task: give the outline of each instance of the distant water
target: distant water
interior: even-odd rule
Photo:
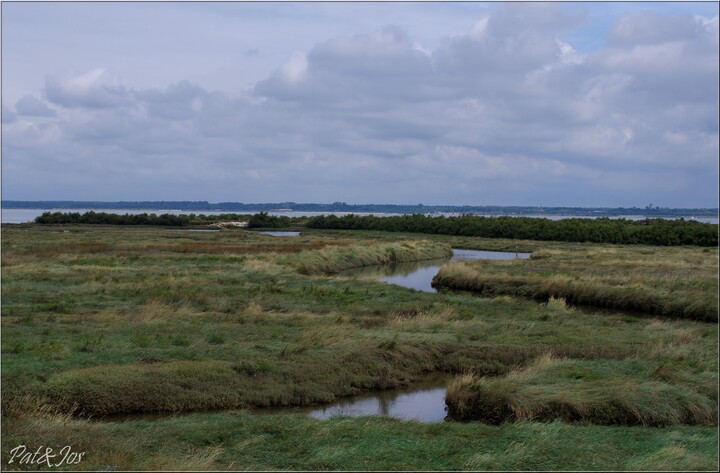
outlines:
[[[96,212],[103,212],[117,214],[137,214],[148,213],[181,215],[182,214],[195,214],[216,215],[229,213],[246,214],[253,214],[261,212],[260,210],[254,211],[238,211],[234,212],[224,211],[193,211],[154,209],[2,209],[2,223],[19,223],[32,222],[38,216],[47,211],[56,212],[75,212],[82,213],[92,210]],[[396,216],[402,214],[390,213],[346,212],[317,212],[283,211],[268,211],[268,215],[295,217],[309,217],[323,215],[334,215],[341,216],[353,213],[360,216],[372,215],[381,216]],[[552,220],[559,220],[569,218],[598,218],[594,216],[570,216],[548,215],[520,215],[525,217],[540,218],[546,218]],[[695,220],[700,222],[718,224],[718,217],[684,217],[688,220]],[[627,220],[642,220],[648,217],[641,215],[633,215],[629,216],[619,216],[610,218],[623,218]],[[675,219],[673,216],[667,219]],[[490,217],[494,215],[483,215]]]

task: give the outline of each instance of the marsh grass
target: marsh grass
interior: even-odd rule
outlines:
[[[493,424],[509,421],[548,421],[585,422],[604,425],[628,425],[661,426],[676,424],[717,425],[717,394],[706,396],[684,385],[659,380],[658,368],[649,370],[641,363],[631,360],[570,360],[543,355],[527,366],[497,378],[478,377],[470,374],[457,379],[449,385],[446,401],[451,416],[460,420],[479,420]]]
[[[473,291],[486,296],[507,295],[530,298],[541,301],[553,301],[564,300],[566,304],[634,311],[654,315],[717,322],[718,310],[717,249],[707,251],[697,248],[591,247],[565,251],[554,249],[536,250],[530,260],[454,262],[443,266],[432,282],[434,287]]]
[[[660,430],[603,430],[599,427],[521,422],[494,427],[477,423],[466,426],[424,426],[384,420],[337,420],[326,423],[290,416],[265,420],[245,415],[197,413],[182,420],[112,423],[77,419],[125,413],[183,412],[246,407],[309,405],[373,390],[404,386],[428,372],[473,373],[477,377],[504,376],[526,367],[545,354],[570,361],[591,363],[586,370],[606,375],[598,366],[633,367],[637,370],[609,369],[607,376],[655,392],[682,395],[701,411],[693,416],[701,420],[707,399],[717,401],[717,325],[684,320],[641,318],[624,313],[593,314],[562,303],[560,294],[546,304],[536,304],[515,293],[479,298],[451,292],[431,294],[380,283],[325,275],[342,267],[386,258],[425,257],[453,246],[483,249],[513,249],[513,241],[363,232],[304,232],[302,239],[273,239],[243,231],[180,234],[157,228],[66,227],[67,233],[46,226],[3,227],[2,364],[3,410],[28,396],[67,418],[77,439],[97,440],[87,469],[258,468],[330,469],[375,468],[568,468],[595,465],[624,468],[640,465],[664,467],[713,464],[712,449],[698,446],[718,437],[705,427],[671,427],[673,433],[704,438],[685,442]],[[633,262],[619,253],[588,245],[545,244],[521,249],[541,252],[531,268],[569,253],[597,252],[593,257],[607,274],[621,267],[629,279]],[[27,417],[13,414],[3,418],[3,455],[17,442],[66,441],[57,423],[47,432]],[[666,271],[676,275],[699,263],[692,252],[665,254],[662,267],[643,263],[637,273]],[[617,465],[589,447],[570,458],[560,446],[584,437],[582,432],[598,436],[591,444],[602,452],[605,438],[614,438]],[[714,287],[706,281],[699,285],[673,283],[675,297],[708,292]],[[557,448],[536,462],[528,443],[541,441],[548,434]],[[458,435],[470,442],[462,454],[449,455]],[[360,446],[341,451],[339,438],[367,440]],[[134,450],[124,439],[155,439],[138,441]],[[655,443],[637,443],[639,438],[653,438]],[[511,261],[504,269],[526,264]],[[399,450],[409,452],[403,458],[393,455]],[[678,457],[685,447],[687,462]],[[265,245],[285,245],[278,251]],[[663,418],[674,419],[668,409]]]

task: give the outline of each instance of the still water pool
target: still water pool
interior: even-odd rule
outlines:
[[[329,404],[317,406],[274,408],[262,408],[252,411],[257,414],[268,414],[289,413],[304,414],[317,419],[328,419],[335,416],[387,416],[404,420],[413,420],[427,423],[444,421],[447,415],[445,407],[446,384],[449,379],[449,375],[442,373],[432,373],[423,379],[404,388],[366,393],[355,397],[345,398]]]

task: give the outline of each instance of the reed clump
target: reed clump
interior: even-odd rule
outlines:
[[[582,422],[604,425],[628,425],[661,426],[676,424],[705,425],[717,425],[717,399],[698,392],[688,386],[661,381],[647,373],[643,364],[631,361],[561,359],[546,354],[524,368],[515,370],[501,377],[491,378],[468,375],[455,379],[449,386],[446,401],[450,417],[460,420],[476,420],[492,424],[510,421],[549,421]]]

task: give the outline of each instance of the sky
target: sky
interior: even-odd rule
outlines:
[[[512,2],[268,3],[29,3],[2,3],[2,198],[8,200],[203,200],[213,202],[319,202],[600,207],[718,207],[718,4],[714,2],[524,3]]]

